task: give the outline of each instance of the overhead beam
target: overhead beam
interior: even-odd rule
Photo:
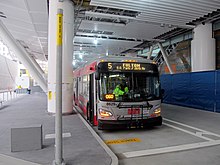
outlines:
[[[146,3],[142,3],[138,1],[137,0],[134,4],[133,1],[128,1],[124,0],[122,3],[122,1],[112,0],[111,2],[107,2],[103,0],[96,0],[96,1],[91,3],[92,5],[96,5],[108,7],[114,7],[129,10],[133,10],[141,12],[146,11],[146,12],[152,8],[157,9],[164,9],[168,12],[176,11],[180,11],[184,13],[182,14],[185,14],[187,10],[187,13],[197,14],[201,15],[201,12],[206,13],[212,11],[213,9],[206,8],[200,9],[196,9],[194,10],[193,6],[184,7],[180,4],[181,5],[171,5],[170,3],[168,4],[167,2],[165,3],[160,2],[159,4],[155,4],[152,1],[150,4],[145,2]],[[163,5],[162,7],[160,6]]]
[[[149,53],[148,51],[147,59],[151,59],[150,58],[152,55],[153,50],[153,46],[154,45],[150,46]]]
[[[185,28],[193,28],[196,26],[190,25],[185,25],[183,20],[180,17],[179,20],[175,19],[171,19],[166,17],[162,18],[154,18],[151,16],[147,17],[143,16],[142,18],[142,15],[137,17],[138,18],[132,17],[131,17],[120,15],[108,14],[102,13],[90,12],[86,12],[86,15],[91,15],[98,18],[116,18],[126,19],[131,22],[139,22],[151,24],[158,25],[160,26],[162,22],[163,23],[168,26],[168,25],[172,25],[176,27]],[[83,20],[83,21],[95,23],[100,24],[114,25],[113,24],[116,26],[125,26],[125,24],[121,24],[112,22],[102,22],[87,20]],[[185,23],[190,21],[192,20],[186,20],[184,19],[186,21]]]
[[[86,11],[85,14],[87,16],[89,16],[101,18],[114,18],[127,19],[131,19],[146,17],[152,18],[153,17],[164,17],[162,18],[172,19],[170,18],[169,17],[169,15],[173,17],[171,18],[174,19],[182,19],[183,15],[184,14],[177,14],[173,15],[173,13],[170,13],[158,11],[157,12],[155,11],[157,14],[153,13],[148,13],[150,12],[146,13],[144,12],[139,15],[140,16],[134,17],[127,16],[114,14],[103,13],[88,11]],[[185,13],[184,18],[185,19],[190,19],[190,21],[192,20],[192,16],[187,16]],[[193,17],[195,17],[194,15]]]
[[[161,43],[159,41],[158,45],[160,49],[165,62],[167,66],[170,73],[171,74],[173,74],[173,70],[172,70],[171,66],[167,57],[167,55]]]
[[[28,70],[33,77],[39,84],[45,93],[46,91],[47,93],[47,84],[43,76],[38,70],[32,62],[32,61],[29,56],[25,49],[18,43],[16,41],[7,29],[2,22],[1,20],[0,22],[0,35],[5,44],[9,46],[11,50],[15,53],[18,58],[24,65]]]

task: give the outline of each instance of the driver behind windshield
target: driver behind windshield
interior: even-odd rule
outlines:
[[[113,94],[115,94],[116,99],[120,96],[124,95],[124,91],[122,89],[122,85],[120,84],[118,84],[115,89],[114,88]]]
[[[114,88],[113,94],[115,94],[116,101],[118,98],[120,97],[118,96],[122,96],[127,93],[128,93],[128,87],[124,85],[120,84],[118,84],[115,89]]]

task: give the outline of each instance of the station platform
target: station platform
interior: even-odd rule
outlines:
[[[54,154],[55,152],[55,146],[54,148],[55,141],[54,137],[55,129],[55,116],[47,114],[47,96],[43,93],[37,92],[32,94],[28,94],[23,96],[4,103],[0,108],[0,165],[38,165],[36,164],[47,165],[51,164],[55,158]],[[110,165],[117,164],[118,161],[117,158],[87,123],[85,122],[79,114],[75,113],[71,115],[63,116],[63,131],[64,135],[63,142],[63,156],[64,160],[67,165]],[[15,152],[11,152],[11,128],[26,127],[33,125],[42,125],[43,132],[43,148],[38,150],[23,151]]]

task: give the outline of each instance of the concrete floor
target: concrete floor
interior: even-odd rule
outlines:
[[[219,165],[220,159],[220,114],[206,111],[166,104],[162,104],[162,115],[164,119],[163,126],[144,129],[135,129],[115,131],[98,131],[96,127],[94,128],[104,141],[108,140],[110,141],[128,139],[136,139],[137,141],[127,143],[109,144],[109,146],[115,153],[118,156],[120,165],[204,165]],[[54,138],[46,139],[45,136],[54,133],[54,117],[47,114],[47,102],[46,95],[42,93],[37,93],[23,96],[5,104],[0,109],[0,165],[11,164],[22,165],[31,164],[23,160],[34,162],[39,164],[51,164],[54,159]],[[111,164],[111,158],[88,130],[88,129],[77,115],[64,116],[64,133],[71,133],[71,137],[64,138],[64,159],[68,164],[81,165],[106,165]],[[38,150],[22,152],[10,152],[10,129],[14,127],[20,127],[37,124],[43,124],[44,146],[42,150]],[[5,155],[12,156],[13,158],[5,156]]]
[[[0,108],[0,165],[4,165],[8,164],[17,165],[25,163],[24,160],[40,164],[52,164],[54,157],[54,138],[45,139],[45,136],[49,134],[54,134],[54,127],[55,125],[54,120],[54,116],[47,114],[47,96],[43,93],[35,93],[30,95],[26,95],[6,103]],[[112,160],[110,156],[107,154],[103,148],[94,137],[79,117],[78,115],[74,114],[73,115],[63,116],[63,132],[66,133],[71,134],[71,137],[64,138],[63,143],[63,154],[64,159],[67,164],[82,165],[110,165]],[[39,150],[26,151],[20,152],[11,152],[10,138],[10,134],[11,128],[18,127],[25,127],[39,124],[43,124],[43,149]],[[5,157],[4,155],[12,156],[10,157]]]
[[[219,165],[220,159],[220,113],[216,113],[200,110],[172,105],[167,104],[163,104],[162,107],[163,112],[162,115],[164,119],[163,125],[161,127],[157,127],[145,129],[136,129],[117,131],[100,131],[96,130],[102,139],[106,140],[135,139],[135,138],[141,140],[137,142],[126,143],[110,144],[109,146],[116,154],[118,156],[120,165],[132,165],[136,164],[141,165]]]

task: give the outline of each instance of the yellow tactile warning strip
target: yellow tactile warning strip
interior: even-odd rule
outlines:
[[[108,145],[119,144],[132,143],[136,142],[140,142],[142,141],[138,138],[126,138],[124,139],[109,140],[105,140],[104,142]]]

